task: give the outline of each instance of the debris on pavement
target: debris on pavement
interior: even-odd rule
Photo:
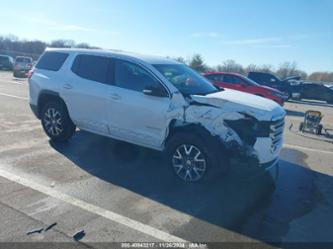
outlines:
[[[55,222],[53,223],[47,227],[44,231],[46,232],[51,229],[58,224],[56,223],[58,222]]]
[[[84,230],[82,230],[73,235],[74,240],[77,241],[81,240],[85,235],[86,235]]]
[[[34,229],[25,233],[28,235],[30,235],[36,233],[40,233],[45,229],[43,228],[37,228],[39,229]]]

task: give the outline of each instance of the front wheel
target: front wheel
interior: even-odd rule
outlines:
[[[42,110],[41,120],[45,133],[54,141],[65,141],[72,137],[75,132],[76,127],[71,120],[69,116],[66,108],[62,102],[58,101],[53,101],[45,104]]]
[[[212,169],[214,164],[219,164],[217,157],[214,153],[214,149],[210,150],[209,146],[205,143],[201,137],[188,133],[182,133],[180,134],[176,134],[171,137],[167,144],[167,155],[168,161],[175,174],[182,180],[185,182],[196,182],[203,179],[203,178],[207,178],[207,174],[208,170],[212,173]]]

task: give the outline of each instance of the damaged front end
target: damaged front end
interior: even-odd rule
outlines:
[[[284,110],[278,107],[269,113],[265,111],[248,106],[242,105],[221,99],[215,98],[207,100],[207,98],[200,96],[193,96],[189,102],[190,104],[185,110],[184,116],[186,123],[197,123],[203,126],[214,136],[218,136],[222,144],[228,151],[232,157],[267,168],[275,165],[278,160],[279,154],[282,147],[282,141],[284,125]]]
[[[227,149],[230,154],[256,158],[256,153],[253,148],[259,134],[259,124],[254,118],[248,115],[240,113],[224,113],[221,109],[212,106],[202,105],[193,102],[185,111],[186,123],[198,123],[203,126],[214,136],[218,136],[222,145]]]

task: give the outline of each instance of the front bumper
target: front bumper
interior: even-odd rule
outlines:
[[[282,136],[278,142],[279,143],[273,144],[271,137],[258,137],[253,147],[255,155],[256,155],[260,164],[264,164],[271,163],[276,160],[279,156],[283,144],[283,140]]]
[[[281,106],[283,106],[285,101],[285,99],[283,98],[274,97],[273,99],[272,97],[272,100],[279,104]]]

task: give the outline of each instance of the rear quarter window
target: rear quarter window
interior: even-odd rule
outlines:
[[[36,66],[36,68],[41,69],[53,71],[59,71],[62,66],[67,58],[68,56],[68,54],[67,53],[57,52],[45,52],[40,59]]]
[[[109,58],[101,56],[93,55],[78,55],[75,59],[75,60],[72,66],[72,71],[77,75],[85,79],[94,81],[107,84],[110,84],[113,79],[114,72],[113,71],[113,61]]]

